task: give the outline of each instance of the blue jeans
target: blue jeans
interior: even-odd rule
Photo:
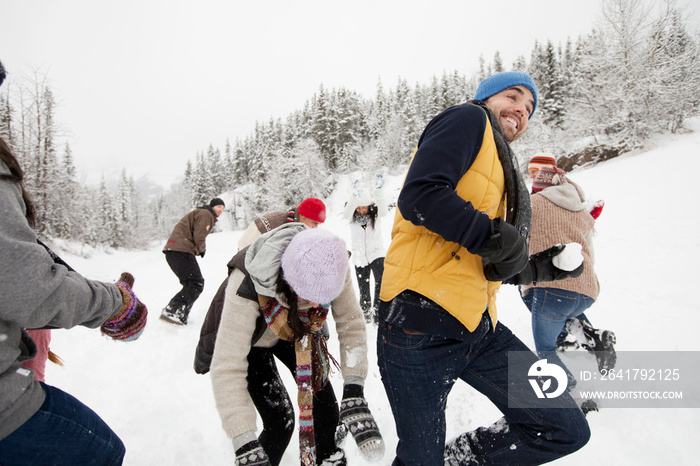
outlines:
[[[588,321],[583,312],[594,304],[593,299],[585,295],[571,291],[553,288],[532,288],[522,299],[525,304],[531,312],[531,317],[533,336],[537,353],[542,358],[546,358],[548,362],[556,364],[563,368],[567,374],[570,391],[576,384],[575,378],[556,353],[556,343],[562,332],[566,333],[564,329],[567,319],[576,318]]]
[[[471,344],[434,335],[411,333],[380,320],[377,339],[378,365],[395,421],[399,440],[393,465],[444,465],[445,411],[448,393],[459,378],[489,398],[504,413],[504,418],[489,428],[480,428],[472,433],[471,450],[479,464],[525,465],[548,462],[573,452],[585,445],[591,435],[582,412],[568,395],[559,396],[556,407],[544,409],[512,408],[508,404],[518,403],[508,390],[508,351],[526,351],[533,357],[525,363],[529,366],[539,359],[500,322],[482,338]]]
[[[46,395],[44,403],[36,413],[20,427],[0,442],[0,462],[3,466],[18,465],[28,466],[37,465],[121,465],[125,454],[125,447],[119,438],[98,415],[72,396],[58,389],[42,383]]]
[[[586,320],[584,311],[592,306],[594,300],[588,296],[571,291],[553,288],[532,288],[522,299],[532,314],[532,328],[536,351],[541,355],[555,351],[557,339],[563,330],[567,320],[571,318],[578,318]]]

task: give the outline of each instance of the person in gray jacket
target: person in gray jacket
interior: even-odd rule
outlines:
[[[36,346],[25,330],[39,328],[69,328],[79,325],[93,328],[101,327],[102,333],[115,339],[129,341],[139,337],[146,323],[147,309],[132,292],[133,277],[125,272],[116,284],[88,280],[73,270],[39,241],[33,227],[35,216],[34,207],[22,184],[23,171],[6,142],[0,138],[0,269],[0,399],[0,465],[89,464],[121,464],[125,453],[125,447],[119,438],[98,415],[72,396],[56,388],[34,380],[33,371],[20,364],[36,355]],[[5,74],[0,63],[0,85]]]

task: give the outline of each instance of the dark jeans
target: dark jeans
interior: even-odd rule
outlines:
[[[125,454],[125,447],[119,438],[97,414],[72,396],[56,388],[41,383],[47,397],[39,410],[26,422],[11,434],[0,442],[0,462],[3,466],[18,465],[26,466],[37,465],[71,466],[78,465],[121,465]]]
[[[384,257],[375,259],[369,266],[361,267],[355,266],[360,296],[360,305],[366,317],[370,316],[370,309],[374,308],[373,314],[376,314],[376,310],[379,306],[379,296],[381,287],[381,283],[384,269]],[[374,276],[375,283],[374,292],[374,303],[370,294],[370,271]]]
[[[378,365],[394,417],[399,440],[393,465],[442,465],[445,445],[445,411],[448,393],[459,378],[489,398],[505,416],[488,428],[480,428],[471,433],[471,450],[479,464],[520,465],[539,464],[557,459],[581,448],[589,440],[590,432],[585,417],[568,393],[556,398],[556,407],[543,409],[509,407],[519,402],[508,391],[508,351],[528,352],[533,357],[524,363],[523,372],[539,359],[510,330],[500,323],[482,338],[469,345],[463,341],[431,335],[410,333],[380,320],[377,338]]]
[[[273,356],[277,357],[290,371],[294,376],[296,371],[296,356],[293,342],[281,341],[271,348],[253,347],[248,356],[248,390],[262,421],[263,429],[258,439],[273,465],[279,464],[292,436],[295,425],[295,416],[294,407],[277,369]],[[326,386],[315,394],[313,404],[313,419],[317,458],[319,464],[335,451],[335,434],[339,419],[339,411],[335,395],[330,381]]]
[[[169,305],[173,308],[184,306],[189,310],[204,289],[204,279],[197,262],[196,258],[193,254],[176,251],[165,251],[166,260],[171,269],[178,278],[183,287],[171,300]]]

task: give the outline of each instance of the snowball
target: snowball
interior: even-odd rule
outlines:
[[[554,266],[562,270],[571,271],[579,267],[583,262],[583,257],[581,253],[582,245],[578,243],[568,243],[563,251],[552,259]]]
[[[351,350],[346,352],[346,356],[345,363],[348,368],[352,368],[355,367],[362,362],[366,360],[367,356],[365,350],[362,348],[355,348]]]

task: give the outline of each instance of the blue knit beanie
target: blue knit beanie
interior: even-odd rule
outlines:
[[[533,115],[537,106],[538,96],[536,87],[534,81],[527,73],[516,71],[508,71],[495,74],[481,81],[477,88],[474,99],[484,101],[490,97],[504,90],[514,86],[521,85],[527,88],[532,92],[534,99],[534,106],[529,118]]]

